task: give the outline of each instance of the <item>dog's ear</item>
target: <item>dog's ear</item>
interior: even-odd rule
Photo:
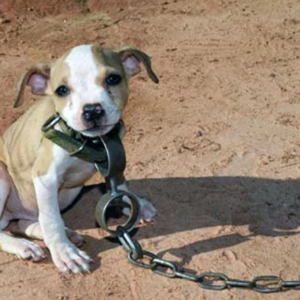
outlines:
[[[22,105],[24,101],[23,96],[26,85],[29,85],[31,87],[31,91],[33,94],[40,95],[44,95],[47,89],[48,83],[50,76],[50,66],[46,64],[36,64],[38,65],[33,65],[21,78],[17,84],[17,92],[16,97],[14,103],[14,107],[18,107]]]
[[[133,47],[129,46],[117,50],[120,56],[126,73],[129,77],[137,74],[141,71],[140,67],[140,63],[144,63],[143,64],[147,71],[148,75],[151,79],[153,82],[158,83],[159,81],[158,77],[156,75],[153,70],[152,70],[150,57],[145,53]]]

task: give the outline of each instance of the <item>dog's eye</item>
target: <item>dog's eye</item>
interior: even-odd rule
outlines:
[[[70,89],[66,86],[64,85],[59,86],[56,90],[55,93],[55,94],[60,97],[64,97],[66,96],[70,93]]]
[[[105,78],[107,79],[105,80],[108,85],[111,86],[118,85],[121,81],[122,79],[120,75],[116,74],[111,74]]]

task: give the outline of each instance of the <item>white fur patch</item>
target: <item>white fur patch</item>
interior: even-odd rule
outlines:
[[[101,86],[97,82],[97,77],[99,76],[100,68],[96,65],[91,45],[81,45],[72,49],[65,61],[69,68],[70,72],[70,78],[68,78],[68,83],[72,90],[69,96],[68,103],[62,112],[62,116],[67,122],[69,126],[78,131],[82,132],[88,129],[82,121],[81,115],[82,117],[83,107],[87,104],[91,104],[100,103],[105,113],[105,117],[103,117],[103,129],[107,132],[107,125],[113,125],[118,122],[118,121],[121,116],[121,112],[119,111],[110,97],[109,93]]]
[[[45,175],[41,176],[33,176],[33,181],[35,189],[36,195],[39,211],[39,221],[41,228],[45,241],[48,239],[52,240],[52,237],[57,237],[58,234],[64,237],[64,224],[61,218],[58,200],[58,193],[59,187],[63,179],[64,174],[67,168],[72,162],[75,158],[70,158],[68,153],[55,144],[53,147],[53,160],[48,171]]]

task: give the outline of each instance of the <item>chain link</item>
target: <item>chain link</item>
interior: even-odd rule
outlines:
[[[230,278],[223,273],[205,272],[198,275],[182,270],[174,263],[160,258],[154,253],[144,250],[138,241],[132,238],[126,230],[122,226],[118,226],[117,231],[117,236],[127,252],[128,259],[132,264],[141,268],[148,269],[159,275],[170,278],[178,278],[197,283],[201,287],[205,289],[216,290],[221,290],[233,288],[244,288],[253,290],[260,293],[270,293],[284,291],[290,289],[300,288],[300,281],[285,281],[277,276],[259,276],[250,281],[233,279]]]

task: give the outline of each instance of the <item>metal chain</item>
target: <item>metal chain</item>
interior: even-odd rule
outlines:
[[[117,231],[117,237],[126,250],[128,259],[133,265],[146,269],[149,269],[156,274],[170,278],[178,278],[183,279],[197,283],[201,287],[205,289],[216,290],[221,290],[233,288],[245,288],[253,290],[260,293],[272,293],[294,288],[300,288],[300,281],[285,281],[277,276],[260,276],[256,277],[250,281],[232,279],[222,273],[206,272],[196,275],[181,269],[174,263],[160,258],[155,254],[151,252],[143,250],[143,249],[139,242],[131,237],[128,231],[125,230],[122,226],[118,226]]]

